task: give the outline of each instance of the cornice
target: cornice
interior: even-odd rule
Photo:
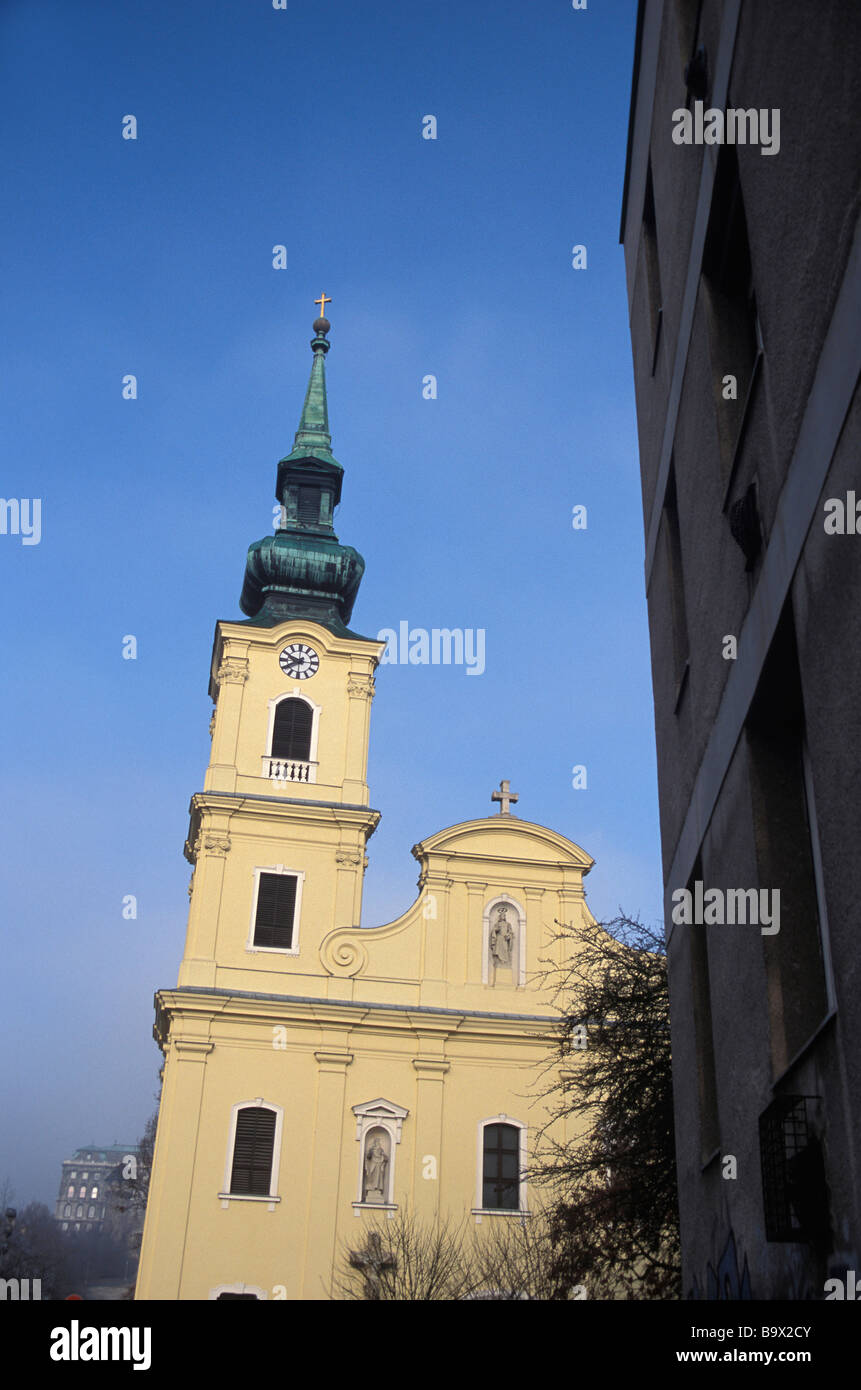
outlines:
[[[207,817],[227,817],[231,834],[241,834],[243,821],[253,824],[278,822],[323,827],[337,827],[364,834],[365,841],[373,834],[382,815],[378,810],[349,803],[307,801],[297,798],[285,798],[216,791],[194,793],[189,804],[190,825],[184,852],[189,862],[194,863],[201,844],[201,822]],[[223,821],[215,828],[208,828],[202,848],[210,852],[226,852],[230,847],[230,840],[224,832],[226,828]],[[210,840],[224,843],[210,844]]]
[[[324,999],[223,990],[198,986],[187,986],[158,992],[156,996],[157,1021],[155,1036],[167,1037],[170,1019],[225,1019],[263,1024],[288,1023],[313,1029],[336,1027],[350,1029],[360,1026],[365,1034],[396,1032],[427,1040],[431,1034],[436,1043],[454,1035],[472,1037],[505,1035],[544,1044],[561,1026],[557,1015],[527,1015],[451,1009],[441,1007]]]
[[[266,795],[211,790],[193,793],[189,805],[189,814],[205,810],[222,811],[232,814],[238,809],[263,816],[279,815],[283,819],[295,820],[304,818],[310,821],[330,822],[342,818],[345,824],[356,825],[369,820],[376,826],[382,814],[377,809],[355,803],[310,800]],[[296,816],[297,811],[302,812],[304,816]]]

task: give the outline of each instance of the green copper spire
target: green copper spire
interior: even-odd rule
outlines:
[[[351,547],[341,546],[333,529],[333,511],[340,500],[343,470],[331,453],[324,361],[330,346],[326,336],[332,326],[324,316],[314,321],[313,357],[311,373],[293,449],[278,464],[276,496],[281,506],[281,523],[274,535],[254,543],[249,549],[240,607],[257,625],[270,626],[291,617],[310,617],[338,635],[345,635],[364,567],[364,559]]]
[[[317,319],[314,324],[315,335],[311,343],[314,356],[300,422],[295,436],[293,449],[284,461],[302,458],[319,458],[326,462],[335,463],[331,450],[331,439],[329,428],[325,373],[325,356],[331,346],[326,338],[330,325],[328,319]]]

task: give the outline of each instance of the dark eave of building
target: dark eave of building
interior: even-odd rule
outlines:
[[[642,34],[646,0],[639,0],[638,6],[631,91],[629,115],[627,145],[619,239],[620,243],[624,243],[624,237],[632,148],[633,132],[638,85],[642,42]]]

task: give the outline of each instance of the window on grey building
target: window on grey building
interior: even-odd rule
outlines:
[[[676,25],[678,34],[680,58],[683,71],[688,66],[694,53],[698,34],[700,17],[702,8],[702,0],[675,0]]]
[[[670,468],[664,504],[661,527],[664,538],[671,610],[671,622],[673,645],[674,675],[677,709],[686,680],[689,657],[689,643],[680,528],[675,477],[675,461]]]
[[[777,910],[779,930],[762,935],[767,976],[772,1062],[775,1075],[782,1073],[828,1013],[828,992],[820,906],[817,893],[808,796],[813,789],[805,775],[805,712],[791,599],[787,599],[748,714],[746,734],[750,763],[750,782],[760,895],[765,894],[772,918]]]
[[[684,929],[690,932],[690,959],[692,1004],[696,1047],[701,1159],[704,1163],[713,1155],[720,1143],[713,1023],[711,997],[707,927],[703,925],[692,925]],[[702,862],[699,855],[686,888],[693,894],[695,882],[703,880]]]
[[[794,1094],[779,1094],[759,1117],[759,1130],[766,1240],[775,1242],[810,1243],[822,1258],[833,1249],[830,1210],[830,1197],[817,1115],[819,1106],[817,1097]]]
[[[259,879],[254,934],[254,946],[261,947],[288,949],[292,946],[295,912],[297,878],[292,874],[260,872]]]
[[[258,1106],[246,1106],[237,1111],[231,1175],[230,1193],[242,1195],[270,1195],[276,1121],[276,1114],[274,1110]]]
[[[651,163],[651,159],[648,164],[643,216],[643,231],[642,242],[644,267],[650,326],[651,359],[650,370],[653,375],[655,371],[663,316],[661,286],[658,253],[656,220]]]
[[[730,488],[761,350],[748,232],[735,145],[726,144],[720,147],[702,263],[702,288],[708,331],[713,391],[724,485]]]

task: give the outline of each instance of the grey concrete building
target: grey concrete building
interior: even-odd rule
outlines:
[[[861,5],[845,0],[640,0],[622,221],[637,403],[662,836],[685,1297],[833,1298],[849,1270],[861,1271],[861,657],[861,240],[858,217],[861,196]]]

